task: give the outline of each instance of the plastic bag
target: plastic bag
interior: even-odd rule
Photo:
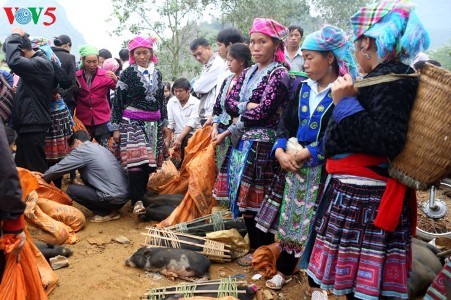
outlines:
[[[30,245],[31,241],[27,240],[20,254],[20,263],[17,262],[17,255],[10,252],[17,246],[20,241],[15,235],[6,234],[1,237],[0,249],[4,249],[6,256],[6,264],[5,269],[0,286],[0,299],[17,300],[38,300],[47,299],[47,295],[43,288],[41,279],[32,250]]]
[[[210,144],[211,138],[211,126],[206,126],[197,130],[189,140],[186,148],[185,149],[185,155],[184,160],[180,168],[180,175],[171,181],[164,185],[158,187],[158,192],[161,194],[184,194],[188,191],[188,187],[190,175],[187,168],[188,165],[191,161],[201,150],[206,148]],[[203,168],[207,168],[206,164]]]
[[[56,244],[60,245],[66,242],[67,243],[72,244],[77,241],[74,230],[70,227],[61,222],[55,220],[43,212],[37,203],[38,201],[38,196],[35,190],[26,197],[26,206],[24,214],[25,220],[29,226],[30,234],[35,238],[44,242]]]
[[[179,177],[179,173],[174,164],[171,160],[167,160],[165,161],[164,161],[161,169],[156,172],[151,174],[147,185],[147,189],[152,190],[158,191],[158,187],[165,185],[170,182],[175,180]]]
[[[48,199],[42,198],[38,198],[37,203],[44,213],[51,217],[53,219],[59,221],[72,228],[76,232],[84,228],[86,223],[86,219],[83,213],[78,209],[72,206],[61,204]]]
[[[278,243],[272,243],[274,244],[259,247],[253,254],[252,263],[252,268],[257,271],[264,276],[268,278],[273,276],[277,274],[277,270],[276,263],[278,258],[280,254],[280,248]]]
[[[207,239],[227,244],[231,246],[231,255],[233,259],[246,255],[250,249],[250,245],[249,236],[247,235],[244,237],[234,228],[231,229],[212,232],[206,234]]]
[[[213,144],[208,144],[208,146],[202,150],[198,151],[196,155],[189,162],[186,167],[189,174],[189,186],[188,191],[181,203],[172,213],[169,217],[158,224],[159,227],[165,227],[192,220],[196,218],[210,214],[213,207],[217,205],[215,200],[212,196],[212,192],[215,179],[215,150]]]

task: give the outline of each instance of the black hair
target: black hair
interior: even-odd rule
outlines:
[[[4,126],[7,139],[8,145],[11,145],[15,143],[17,136],[17,134],[15,130],[8,126]]]
[[[80,130],[78,131],[77,131],[70,136],[68,140],[68,145],[72,147],[73,146],[76,139],[82,141],[80,142],[90,141],[91,139],[90,135],[89,134],[86,130]]]
[[[164,83],[163,81],[163,86],[169,90],[171,90],[171,86],[170,82],[165,81]]]
[[[289,33],[290,33],[295,30],[298,30],[301,35],[302,38],[304,34],[304,31],[302,27],[296,25],[292,25],[288,27]]]
[[[330,52],[331,53],[333,54],[334,60],[332,64],[333,69],[337,76],[340,76],[339,69],[339,67],[338,62],[336,57],[333,53],[332,51],[316,51],[319,53],[325,58],[327,58]],[[340,74],[343,75],[345,74]]]
[[[128,61],[129,59],[129,50],[125,48],[124,48],[119,51],[119,56],[122,61]]]
[[[110,51],[106,49],[101,49],[99,50],[99,54],[98,56],[103,58],[105,59],[112,58],[112,55]]]
[[[191,88],[190,82],[185,78],[180,78],[176,80],[175,81],[172,86],[171,92],[174,94],[174,89],[181,89],[190,90]]]
[[[252,60],[251,52],[248,46],[244,44],[240,43],[236,43],[236,44],[231,45],[228,50],[228,54],[233,58],[235,59],[242,60],[244,64],[244,68],[247,68],[251,66]]]
[[[115,75],[119,76],[119,75],[123,69],[123,65],[121,59],[117,58],[113,58],[118,62],[119,66],[115,73]]]
[[[206,47],[210,46],[210,44],[206,38],[202,37],[198,37],[191,42],[189,46],[191,51],[192,51],[196,50],[199,46],[203,46]]]
[[[244,39],[240,31],[234,28],[227,28],[220,31],[217,36],[216,41],[222,43],[226,45],[238,43],[242,43]]]
[[[22,42],[21,40],[22,49],[27,50],[33,50],[31,41],[28,34],[26,34],[21,37]]]
[[[425,65],[427,63],[429,63],[433,65],[441,67],[441,65],[438,61],[434,60],[425,60],[427,61],[422,60],[424,61],[419,61],[414,64],[414,66],[413,66],[416,71],[420,71]]]
[[[71,40],[69,36],[67,35],[61,35],[57,37],[55,37],[53,42],[55,46],[59,47],[65,44],[69,44],[67,45],[72,46]]]

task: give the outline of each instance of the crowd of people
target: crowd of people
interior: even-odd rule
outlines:
[[[17,166],[42,173],[42,179],[60,184],[62,175],[79,170],[84,185],[72,184],[66,189],[70,197],[94,212],[91,222],[104,222],[120,219],[120,208],[130,199],[134,214],[145,213],[143,198],[150,174],[156,171],[170,155],[169,148],[180,152],[179,167],[184,158],[184,149],[198,128],[211,126],[211,142],[215,144],[217,177],[212,194],[218,203],[228,207],[235,217],[243,216],[249,234],[251,253],[237,260],[241,266],[251,265],[253,250],[278,240],[282,252],[277,261],[277,274],[265,283],[268,288],[279,290],[291,280],[297,265],[306,270],[317,300],[328,297],[321,290],[330,290],[349,299],[407,298],[407,285],[411,264],[411,231],[414,214],[411,208],[414,192],[387,176],[388,161],[401,152],[406,139],[408,121],[419,80],[412,77],[359,89],[353,85],[357,78],[370,78],[390,73],[407,74],[415,72],[405,61],[413,59],[429,46],[429,37],[410,3],[402,1],[385,1],[362,8],[350,18],[354,37],[348,38],[342,29],[328,25],[304,37],[301,26],[286,27],[272,19],[256,18],[249,32],[249,42],[237,29],[228,28],[219,32],[216,40],[217,52],[205,37],[196,38],[188,45],[194,58],[202,65],[202,73],[192,81],[181,77],[171,84],[163,81],[154,49],[155,38],[138,36],[129,41],[127,49],[121,49],[116,60],[108,50],[84,44],[79,51],[80,65],[71,53],[71,38],[64,34],[54,39],[53,47],[48,39],[31,37],[16,27],[4,43],[7,65],[18,80],[11,117],[3,121],[17,132],[15,162]],[[11,211],[0,215],[2,220],[16,219],[24,205],[17,203],[6,207]],[[73,131],[74,123],[80,123],[84,130]],[[20,231],[22,225],[17,224],[13,229]],[[416,63],[415,68],[420,69],[424,63]],[[293,76],[305,77],[296,82]],[[10,225],[3,221],[4,231]]]

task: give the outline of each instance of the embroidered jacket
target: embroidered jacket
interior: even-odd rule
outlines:
[[[159,110],[161,115],[161,120],[167,124],[167,109],[164,103],[164,89],[162,81],[162,76],[159,70],[157,68],[153,73],[152,84],[147,81],[142,73],[138,71],[138,68],[136,64],[130,66],[122,72],[116,88],[116,96],[112,102],[112,123],[119,124],[122,119],[122,115],[125,108],[130,107],[136,108],[141,110],[155,112]]]
[[[357,96],[344,99],[338,103],[334,110],[325,135],[325,150],[327,156],[348,153],[363,153],[394,158],[402,149],[405,143],[410,113],[417,90],[418,82],[417,78],[407,78],[392,82],[380,84],[359,89]],[[365,77],[372,77],[392,73],[399,74],[414,73],[410,67],[399,62],[383,62]]]

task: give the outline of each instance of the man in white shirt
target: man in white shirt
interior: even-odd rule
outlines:
[[[304,60],[302,56],[302,53],[300,49],[300,43],[302,39],[304,30],[300,26],[296,26],[292,25],[292,26],[288,27],[289,31],[287,42],[287,46],[285,50],[285,57],[287,61],[290,65],[290,71],[299,72],[304,71]]]
[[[192,41],[190,45],[190,49],[195,59],[203,65],[203,71],[193,84],[193,89],[195,93],[199,95],[200,99],[199,112],[200,121],[202,125],[206,125],[211,124],[213,109],[216,100],[217,92],[217,83],[219,77],[225,68],[226,63],[220,56],[219,54],[212,51],[211,46],[205,38],[201,37]]]
[[[174,131],[174,150],[180,150],[181,154],[181,163],[184,157],[184,150],[188,142],[188,140],[196,130],[200,127],[199,110],[200,100],[190,94],[190,84],[188,80],[184,78],[179,78],[173,83],[172,92],[174,95],[168,102],[167,106],[168,116],[168,129]],[[165,143],[170,145],[170,135],[167,135]]]

